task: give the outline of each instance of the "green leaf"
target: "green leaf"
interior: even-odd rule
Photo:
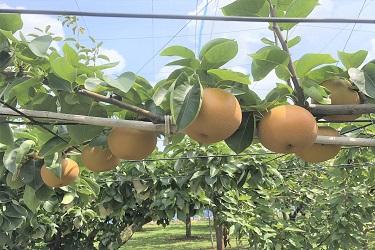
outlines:
[[[43,167],[44,162],[43,160],[39,160],[29,159],[20,169],[19,177],[22,181],[22,182],[26,184],[35,190],[37,190],[41,187],[42,187],[44,183],[42,179],[41,178],[40,172],[42,165]]]
[[[206,177],[205,175],[205,181],[209,186],[213,186],[213,184],[215,184],[217,180],[217,177],[211,177],[207,175]]]
[[[301,78],[305,76],[308,72],[316,67],[321,65],[334,63],[337,62],[331,55],[327,54],[305,54],[301,59],[295,62],[296,72],[297,72],[297,76]]]
[[[66,43],[65,43],[63,47],[64,57],[72,66],[77,66],[79,61],[79,57],[76,51],[72,48]]]
[[[1,124],[1,122],[4,120],[0,119],[0,140],[0,144],[11,145],[12,145],[14,140],[13,137],[13,133],[10,127],[9,128],[9,124]]]
[[[261,41],[265,44],[267,45],[274,46],[275,44],[275,42],[270,40],[267,38],[263,37],[262,39],[261,37]]]
[[[77,69],[72,66],[67,59],[63,57],[58,57],[60,58],[57,58],[51,62],[51,66],[56,75],[67,81],[71,82],[71,83],[75,81],[77,76]]]
[[[222,8],[222,11],[225,16],[246,16],[250,17],[257,16],[268,16],[269,10],[268,12],[268,5],[266,0],[237,0],[227,5]]]
[[[31,78],[16,85],[11,89],[11,93],[15,95],[16,96],[18,101],[21,105],[25,105],[30,99],[29,91],[30,89],[39,85],[41,85],[41,83],[39,79]]]
[[[165,65],[168,66],[173,66],[177,65],[185,67],[188,67],[194,69],[198,69],[200,65],[200,61],[194,58],[195,59],[186,58],[188,59],[182,59],[171,62]]]
[[[314,100],[321,104],[330,104],[331,101],[330,100],[329,95],[324,87],[313,81],[305,78],[301,82],[301,86],[304,92],[304,94],[310,97]]]
[[[288,47],[291,48],[296,45],[301,41],[301,37],[299,36],[297,36],[291,39],[287,42]]]
[[[84,85],[87,90],[94,92],[101,92],[106,90],[107,88],[107,84],[105,82],[98,78],[87,78],[85,81]]]
[[[18,189],[24,186],[25,185],[19,178],[13,179],[16,177],[10,172],[8,172],[8,174],[6,178],[6,185],[11,189]]]
[[[29,105],[31,105],[30,107],[28,106],[26,107],[35,110],[46,111],[57,112],[57,98],[58,97],[47,94],[41,93],[39,93],[31,99]]]
[[[85,125],[74,126],[76,125],[68,125],[68,131],[72,139],[76,143],[80,143],[87,140],[90,140],[100,134],[104,127],[97,126]],[[103,107],[98,104],[93,103],[92,105],[84,105],[80,104],[74,105],[67,107],[72,114],[76,114],[83,115],[99,117],[107,117],[107,112]]]
[[[56,137],[53,137],[44,144],[41,148],[39,152],[39,154],[43,157],[47,155],[53,154],[56,152],[62,152],[68,145],[68,143],[63,140],[59,137],[55,136]]]
[[[200,177],[201,176],[202,176],[208,173],[208,170],[202,170],[198,171],[194,172],[194,173],[190,179],[191,180],[193,180]]]
[[[235,132],[235,133],[225,140],[226,144],[236,153],[238,154],[242,152],[248,147],[251,145],[253,138],[255,130],[255,121],[256,121],[253,113],[249,112],[245,112],[243,113],[242,114],[242,120],[240,126]]]
[[[107,81],[108,85],[109,85],[120,90],[125,93],[129,92],[129,91],[133,86],[135,83],[137,76],[132,72],[126,72],[122,74],[116,79],[114,80],[109,80]]]
[[[3,51],[10,52],[10,43],[8,39],[4,34],[0,32],[0,51]]]
[[[283,230],[293,232],[304,232],[306,231],[295,227],[287,227]]]
[[[0,29],[7,31],[11,31],[13,33],[19,30],[23,27],[23,23],[20,14],[0,14]]]
[[[200,53],[200,57],[202,61],[202,68],[207,69],[218,68],[226,63],[232,59],[237,55],[238,49],[238,45],[236,41],[228,39],[222,38],[218,38],[220,39],[215,39],[209,42],[202,48]]]
[[[345,73],[343,69],[334,65],[327,65],[311,71],[307,74],[306,73],[306,78],[308,78],[320,84],[321,83],[329,79],[334,78],[345,76],[343,74]]]
[[[375,64],[373,63],[369,63],[364,66],[362,70],[361,70],[354,68],[349,69],[348,72],[350,76],[350,78],[362,93],[372,98],[375,98]]]
[[[41,36],[37,37],[31,41],[28,45],[31,51],[37,56],[41,57],[48,58],[48,53],[47,53],[52,41],[52,37],[49,35],[43,35],[45,36]]]
[[[269,46],[263,48],[259,50],[254,54],[252,56],[253,60],[252,63],[252,67],[251,69],[254,80],[257,81],[261,80],[266,77],[269,73],[279,65],[285,65],[288,63],[289,59],[288,55],[286,52],[275,46]]]
[[[74,200],[75,196],[73,193],[66,193],[64,196],[62,202],[61,200],[61,204],[62,204],[66,205],[69,204]]]
[[[184,73],[180,73],[180,74],[173,83],[170,88],[171,91],[170,96],[170,102],[171,114],[174,121],[175,123],[177,119],[182,105],[185,97],[191,88],[190,82],[188,76]]]
[[[284,16],[285,17],[291,17],[289,18],[296,17],[307,17],[313,10],[317,5],[318,4],[318,0],[294,0],[289,5]],[[289,30],[297,24],[295,23],[280,23],[279,25],[281,29],[285,30]]]
[[[226,81],[231,81],[240,83],[245,84],[250,84],[250,81],[249,76],[242,73],[226,69],[211,69],[207,71],[208,73],[216,76],[220,78],[221,80]]]
[[[281,64],[282,65],[278,65],[275,69],[275,72],[278,78],[279,78],[286,81],[290,79],[291,78],[291,74],[289,70],[287,65]]]
[[[354,53],[347,53],[343,51],[338,51],[338,56],[340,60],[347,70],[348,69],[353,68],[357,68],[362,65],[362,64],[365,60],[368,54],[368,51],[362,50],[360,50]]]
[[[112,62],[110,63],[104,64],[93,67],[93,69],[101,71],[99,70],[102,70],[109,69],[115,67],[120,63],[118,62]]]
[[[6,217],[19,218],[26,219],[26,218],[28,214],[27,210],[22,206],[14,203],[13,203],[6,207],[6,208],[4,212],[4,215],[8,216]]]
[[[183,102],[176,120],[176,125],[178,130],[181,130],[185,128],[196,118],[199,113],[202,101],[202,97],[203,88],[198,80],[190,89],[185,96],[178,96],[179,93],[184,94],[184,85],[180,85],[178,88],[173,91],[173,98],[181,100],[183,97]],[[182,86],[182,92],[180,92]]]
[[[41,202],[36,196],[35,191],[32,187],[28,186],[26,186],[24,191],[23,198],[25,205],[34,213],[36,213],[41,203]]]
[[[283,100],[288,96],[292,95],[293,93],[293,89],[289,86],[286,84],[278,84],[275,88],[270,91],[265,98],[265,102],[270,103],[276,102],[282,100]]]
[[[195,57],[195,56],[194,52],[187,48],[182,46],[170,46],[162,51],[160,54],[162,56],[178,56],[184,58],[190,59],[194,59]]]
[[[72,92],[72,87],[70,82],[63,79],[52,73],[49,73],[47,77],[48,82],[48,86],[55,90],[61,90],[67,92]]]
[[[5,51],[0,51],[0,70],[2,70],[9,66],[12,60],[12,55],[9,53]]]
[[[6,169],[12,173],[14,174],[16,173],[20,163],[21,163],[26,154],[28,154],[31,149],[35,146],[34,142],[30,140],[26,140],[18,147],[13,149],[11,148],[6,151],[3,158],[3,163]]]
[[[1,226],[1,229],[3,229],[3,231],[8,232],[12,231],[18,228],[23,224],[24,220],[23,218],[15,218],[3,217],[3,222]]]

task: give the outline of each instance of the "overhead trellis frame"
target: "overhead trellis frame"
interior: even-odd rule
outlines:
[[[14,9],[3,8],[5,9],[0,9],[0,13],[10,13],[27,14],[50,15],[80,16],[95,17],[123,18],[148,19],[159,19],[182,20],[198,20],[219,21],[242,22],[266,22],[289,23],[345,23],[352,24],[356,23],[363,24],[375,24],[375,19],[360,19],[338,18],[296,18],[274,17],[253,17],[231,16],[211,16],[189,15],[156,14],[128,13],[95,12],[75,11],[47,10]]]
[[[8,13],[48,15],[55,15],[99,17],[111,17],[126,18],[149,19],[206,20],[216,21],[247,22],[262,22],[285,23],[332,23],[375,24],[375,19],[358,19],[336,18],[300,18],[270,17],[252,17],[230,16],[210,16],[188,15],[150,14],[89,12],[77,11],[43,10],[11,9],[0,9],[0,13]],[[84,90],[80,90],[79,93],[89,96],[97,101],[101,101],[115,105],[148,117],[153,122],[135,121],[77,115],[49,112],[45,111],[21,110],[23,113],[37,121],[44,121],[63,122],[77,124],[93,125],[111,127],[124,127],[147,131],[152,131],[158,133],[163,133],[165,129],[164,120],[163,118],[146,110],[127,104],[112,98],[103,96]],[[313,115],[341,115],[364,114],[375,113],[375,104],[343,105],[319,105],[311,104],[308,108]],[[375,146],[375,139],[363,138],[353,138],[342,136],[338,137],[326,136],[318,136],[316,142],[323,144],[330,144],[350,146]],[[0,116],[5,115],[9,116],[24,117],[12,109],[0,107]],[[172,125],[171,132],[176,132],[176,128]]]
[[[151,122],[138,121],[132,120],[125,120],[79,115],[60,113],[51,112],[47,111],[40,111],[20,109],[21,112],[34,119],[40,121],[71,122],[77,124],[94,125],[98,126],[113,127],[124,127],[136,129],[144,131],[151,131],[157,133],[163,133],[165,130],[165,124],[155,124]],[[315,143],[326,144],[330,144],[348,146],[375,146],[375,139],[365,138],[354,138],[343,136],[338,137],[328,136],[318,136]],[[11,109],[7,108],[0,107],[0,116],[6,116],[23,117],[23,116]],[[173,126],[171,126],[172,131],[176,132],[176,128]]]

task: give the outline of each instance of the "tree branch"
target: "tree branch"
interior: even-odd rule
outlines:
[[[164,123],[164,117],[156,114],[149,111],[133,105],[126,103],[123,102],[113,98],[104,96],[84,89],[81,89],[77,91],[78,93],[89,97],[97,101],[99,101],[107,103],[112,104],[121,108],[134,112],[143,116],[150,119],[153,123]]]
[[[323,116],[330,115],[351,115],[364,114],[368,114],[375,113],[375,104],[366,104],[344,105],[326,105],[314,104],[310,104],[308,108],[308,109],[314,116],[323,115]]]
[[[54,121],[73,122],[79,124],[92,125],[108,127],[123,127],[142,130],[142,131],[159,132],[165,132],[164,124],[154,124],[150,122],[146,122],[133,120],[111,119],[111,118],[98,117],[79,115],[60,113],[45,111],[40,111],[20,109],[19,111],[33,119],[35,124],[38,125],[38,121],[34,119],[41,119],[43,120]],[[0,107],[0,115],[22,117],[24,117],[12,109]],[[175,130],[174,126],[172,126],[173,133]]]
[[[281,45],[283,50],[288,54],[289,61],[288,66],[288,70],[289,70],[291,74],[291,78],[296,93],[297,99],[297,105],[302,106],[306,106],[305,103],[305,99],[304,95],[303,90],[300,85],[293,62],[291,56],[288,46],[279,27],[277,23],[273,22],[273,27],[274,33],[277,37]],[[272,17],[276,17],[275,9],[274,8],[271,1],[269,0],[268,1],[268,2],[270,6],[270,16]]]

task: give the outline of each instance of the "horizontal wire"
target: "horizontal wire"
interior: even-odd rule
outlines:
[[[172,35],[153,36],[141,36],[127,37],[123,37],[103,38],[96,38],[96,39],[101,41],[114,40],[128,40],[147,39],[154,39],[169,38],[174,35],[170,34]],[[247,31],[261,30],[265,30],[267,28],[265,27],[263,28],[254,28],[237,30],[229,31],[217,32],[212,33],[217,35],[222,34],[237,33]],[[182,35],[178,35],[174,37],[176,38],[193,37],[194,37],[194,34],[186,34]],[[212,34],[210,33],[202,33],[202,36],[209,36]],[[89,41],[89,39],[81,39],[81,41]]]
[[[344,164],[340,164],[323,167],[323,166],[308,167],[304,167],[294,168],[297,170],[302,170],[304,171],[299,171],[289,172],[291,171],[286,172],[281,170],[276,170],[281,174],[286,174],[289,175],[285,177],[289,177],[292,174],[297,173],[306,172],[309,170],[315,170],[319,169],[320,170],[327,170],[331,167],[343,168],[347,168],[350,166],[353,168],[371,167],[375,167],[375,162],[366,162],[364,163]],[[129,181],[140,181],[153,180],[157,179],[157,180],[173,178],[181,178],[188,177],[192,176],[195,172],[195,171],[188,174],[179,175],[167,176],[162,176],[151,178],[153,177],[143,178],[136,178],[126,179]],[[122,182],[125,180],[99,180],[96,182],[101,183],[109,183]],[[367,165],[370,164],[372,165]]]
[[[253,156],[270,155],[275,155],[279,153],[269,152],[265,152],[263,153],[255,153],[235,154],[221,154],[215,155],[187,156],[183,156],[175,158],[167,158],[169,157],[163,158],[152,159],[136,160],[124,160],[123,162],[135,163],[138,162],[138,163],[145,162],[164,161],[173,161],[182,160],[187,159],[185,160],[193,159],[197,159],[216,158],[235,157]]]
[[[348,23],[375,24],[375,19],[361,19],[339,18],[296,18],[274,17],[253,17],[231,16],[211,16],[189,15],[156,14],[127,13],[94,12],[78,11],[47,10],[42,10],[34,9],[36,10],[26,9],[11,9],[3,8],[5,9],[0,9],[0,13],[12,13],[25,14],[48,15],[82,16],[91,17],[113,17],[122,18],[157,19],[184,20],[206,20],[219,21],[242,22],[266,22],[289,23]]]
[[[13,124],[30,125],[36,125],[40,124],[47,125],[86,125],[84,124],[69,122],[40,122],[34,123],[36,122],[19,121],[0,121],[0,124]]]
[[[95,39],[102,41],[123,40],[128,40],[149,39],[158,39],[169,38],[174,35],[171,34],[170,35],[152,36],[143,36],[121,37],[106,37],[101,38],[99,37]],[[248,31],[261,30],[266,30],[267,28],[265,27],[263,28],[252,28],[236,30],[217,32],[213,32],[212,34],[215,35],[226,34],[244,32]],[[327,27],[321,26],[307,25],[303,25],[303,24],[299,26],[301,27],[320,28],[325,29],[329,29],[336,30],[340,28],[338,27]],[[356,29],[353,31],[358,32],[375,33],[375,30],[370,30]],[[179,35],[175,36],[176,38],[193,37],[194,37],[194,34],[185,34],[183,35]],[[210,36],[211,34],[212,33],[202,33],[203,36]],[[81,39],[81,41],[91,41],[88,39]],[[351,29],[346,28],[342,28],[342,30],[349,30]]]

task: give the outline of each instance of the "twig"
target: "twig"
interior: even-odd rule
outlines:
[[[297,104],[300,106],[305,106],[305,99],[303,91],[298,80],[296,72],[291,56],[288,46],[278,25],[277,23],[273,22],[273,28],[274,32],[278,39],[281,45],[283,50],[287,53],[289,59],[288,68],[291,74],[291,78],[296,93],[297,99]],[[275,9],[274,8],[272,4],[271,0],[268,0],[270,7],[270,16],[272,17],[276,17]]]
[[[150,119],[153,123],[164,123],[164,117],[153,113],[149,111],[133,105],[126,103],[123,102],[113,98],[104,96],[84,89],[82,89],[77,91],[78,93],[89,97],[97,101],[99,101],[107,103],[112,104],[121,108],[134,112],[143,116]]]

